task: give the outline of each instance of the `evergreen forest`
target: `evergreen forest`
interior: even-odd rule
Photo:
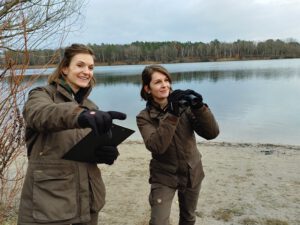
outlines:
[[[163,63],[201,62],[216,61],[237,60],[270,59],[300,58],[300,43],[292,39],[288,41],[270,39],[265,41],[259,42],[239,40],[232,43],[221,42],[216,39],[208,43],[198,42],[186,42],[184,43],[175,41],[157,42],[143,42],[137,41],[130,44],[88,44],[88,46],[92,48],[95,54],[95,61],[96,65],[136,64]],[[63,49],[38,49],[29,51],[29,65],[33,66],[49,64],[56,64],[61,58],[63,53]],[[16,52],[6,52],[3,54],[19,54]],[[17,55],[14,57],[17,61],[22,62],[22,58],[18,59]]]

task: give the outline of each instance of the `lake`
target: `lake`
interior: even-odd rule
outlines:
[[[219,124],[221,133],[214,141],[283,144],[300,145],[300,59],[286,59],[282,60],[258,60],[248,61],[214,62],[169,64],[162,64],[172,73],[173,89],[192,89],[200,93],[213,112]],[[118,110],[124,112],[128,115],[128,119],[124,121],[116,121],[116,123],[136,130],[135,134],[130,137],[131,140],[142,139],[135,122],[135,117],[141,109],[145,108],[145,102],[139,97],[140,87],[140,75],[145,65],[126,65],[124,66],[103,66],[94,68],[97,84],[90,97],[102,110]],[[45,79],[41,78],[36,85],[45,84]]]

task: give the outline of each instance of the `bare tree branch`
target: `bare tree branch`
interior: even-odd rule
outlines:
[[[25,156],[24,123],[22,115],[20,111],[25,100],[25,95],[28,88],[34,81],[35,77],[25,78],[25,72],[28,67],[30,59],[29,50],[37,48],[46,43],[51,38],[53,40],[53,47],[58,48],[68,33],[73,28],[73,24],[77,24],[81,16],[80,12],[84,2],[77,0],[0,0],[0,104],[0,224],[3,224],[19,193],[24,175]],[[59,55],[54,53],[53,59]]]

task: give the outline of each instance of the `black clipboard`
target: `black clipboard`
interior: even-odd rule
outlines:
[[[77,161],[84,162],[94,162],[96,163],[95,159],[96,159],[95,151],[96,149],[101,147],[102,146],[116,146],[123,142],[126,139],[135,132],[135,131],[125,127],[119,125],[113,124],[111,128],[111,131],[107,133],[100,136],[96,135],[96,134],[93,130],[89,133],[74,146],[62,157],[64,159]]]

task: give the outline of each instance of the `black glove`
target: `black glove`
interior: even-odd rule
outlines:
[[[174,90],[168,97],[168,102],[167,111],[172,114],[176,116],[179,116],[180,112],[179,111],[180,105],[180,101],[183,100],[185,95],[183,90]]]
[[[185,96],[184,98],[188,103],[192,109],[197,109],[202,107],[203,105],[203,99],[201,95],[193,90],[187,89],[188,90],[184,91]]]
[[[114,111],[110,111],[106,112],[97,110],[85,110],[79,115],[78,119],[78,123],[80,127],[84,128],[89,127],[93,129],[95,131],[96,135],[100,135],[105,133],[109,131],[112,125],[112,120],[114,119],[125,120],[126,118],[126,114],[120,112]]]
[[[85,110],[79,115],[78,119],[78,123],[81,128],[85,128],[89,127],[93,129],[96,133],[96,135],[100,135],[105,133],[109,131],[112,125],[112,116],[107,112],[96,110]]]
[[[125,120],[127,116],[126,114],[120,112],[114,111],[109,111],[106,113],[109,113],[112,119],[114,119]]]
[[[113,146],[102,146],[97,149],[96,149],[95,153],[96,157],[96,162],[98,163],[102,163],[110,165],[112,165],[119,155],[119,153],[117,147]]]

